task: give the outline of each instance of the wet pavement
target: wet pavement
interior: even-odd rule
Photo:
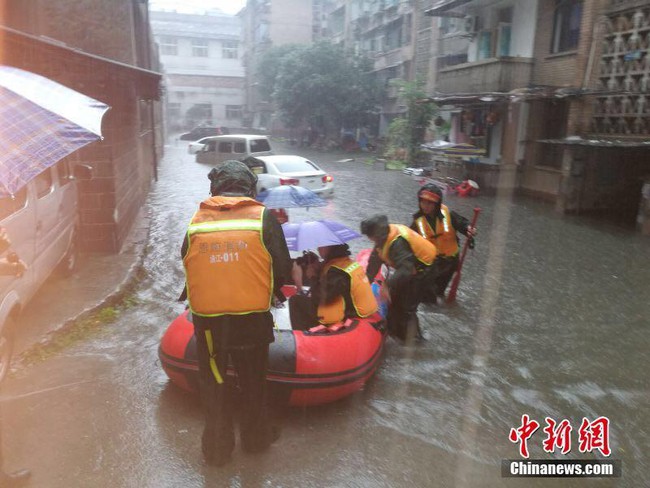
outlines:
[[[171,142],[147,205],[151,224],[142,280],[115,322],[100,328],[56,355],[16,372],[3,387],[2,402],[6,469],[32,468],[32,486],[60,487],[79,486],[157,487],[196,486],[360,487],[431,486],[643,486],[649,482],[650,395],[647,321],[650,316],[650,242],[629,229],[556,215],[548,205],[513,197],[510,192],[468,199],[447,196],[448,206],[469,217],[474,206],[482,207],[477,248],[468,255],[456,306],[422,310],[419,317],[431,340],[411,348],[389,339],[384,364],[364,391],[329,406],[288,410],[281,439],[265,455],[245,455],[237,448],[232,464],[220,469],[204,467],[200,452],[201,414],[197,398],[170,385],[157,360],[158,341],[171,320],[184,308],[175,302],[184,278],[178,253],[184,230],[199,200],[208,195],[207,167],[195,163],[183,144]],[[612,459],[623,459],[623,477],[617,480],[501,479],[500,460],[518,458],[518,446],[507,439],[510,428],[519,426],[523,413],[544,424],[544,417],[571,420],[573,446],[568,459],[590,459],[600,456],[578,452],[578,428],[583,418],[609,417]],[[378,171],[360,161],[336,162],[350,156],[285,149],[309,156],[333,175],[337,190],[326,208],[290,210],[291,221],[323,217],[338,220],[356,229],[363,217],[385,212],[392,221],[409,223],[419,183],[396,171]],[[542,428],[529,440],[530,458],[563,459],[563,455],[542,452]],[[370,245],[364,238],[350,242],[354,253]]]

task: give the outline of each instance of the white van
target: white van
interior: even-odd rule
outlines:
[[[78,198],[75,179],[90,179],[92,169],[89,166],[74,164],[64,159],[41,173],[13,196],[0,195],[0,227],[5,228],[12,245],[5,255],[13,251],[29,267],[21,277],[7,276],[0,276],[0,381],[4,378],[8,369],[13,349],[12,333],[19,313],[26,304],[55,269],[60,270],[62,274],[69,274],[75,267],[77,254],[76,237],[78,229],[78,214],[77,210]]]
[[[260,156],[273,154],[268,137],[261,135],[247,135],[238,134],[234,135],[224,135],[211,137],[205,143],[204,147],[196,153],[196,162],[215,166],[227,160],[241,160],[249,156]]]

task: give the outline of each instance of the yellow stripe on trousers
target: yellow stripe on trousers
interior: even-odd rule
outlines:
[[[215,379],[218,384],[223,384],[223,379],[218,369],[215,358],[211,331],[206,329],[205,333],[207,342],[207,345],[210,357],[210,366]]]

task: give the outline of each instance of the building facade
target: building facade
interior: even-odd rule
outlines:
[[[483,0],[445,0],[437,3],[428,13],[440,17],[441,35],[438,70],[434,100],[452,109],[452,141],[469,143],[485,150],[478,164],[469,165],[485,186],[497,186],[497,182],[515,186],[523,192],[551,201],[561,213],[614,212],[620,222],[642,219],[644,177],[650,173],[648,102],[650,86],[650,7],[647,2],[636,0],[534,0],[490,2]],[[466,47],[456,40],[453,48],[447,46],[447,37],[461,37]]]
[[[265,131],[281,131],[282,128],[274,116],[274,109],[270,100],[263,96],[258,89],[257,67],[262,55],[270,48],[290,44],[311,44],[314,40],[321,39],[324,33],[323,16],[324,0],[248,0],[245,8],[238,14],[243,24],[244,62],[246,77],[244,120],[244,126]]]
[[[241,22],[239,17],[215,10],[202,14],[195,14],[161,11],[152,11],[150,15],[153,35],[158,45],[165,78],[165,104],[167,127],[170,132],[188,130],[199,125],[242,127],[242,115],[244,103],[244,69],[242,63]]]
[[[406,106],[399,96],[399,88],[393,84],[394,80],[413,81],[415,74],[415,55],[416,37],[421,26],[417,24],[419,0],[335,0],[330,3],[327,23],[329,38],[333,43],[340,44],[358,54],[364,54],[373,59],[375,75],[385,88],[385,95],[380,108],[379,119],[373,133],[385,134],[392,120],[406,114]],[[426,28],[421,30],[426,33]]]
[[[80,197],[79,206],[80,225],[77,240],[82,250],[115,252],[119,251],[145,201],[152,179],[156,177],[158,160],[162,156],[163,146],[159,67],[149,28],[147,0],[119,0],[104,2],[100,0],[58,1],[33,0],[29,2],[3,2],[0,20],[0,62],[39,74],[105,103],[111,107],[103,119],[103,140],[92,143],[69,156],[71,161],[90,165],[93,169],[93,179],[79,182]]]

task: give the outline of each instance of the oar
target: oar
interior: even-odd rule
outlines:
[[[452,282],[449,293],[448,292],[446,303],[453,303],[456,298],[456,294],[461,278],[461,271],[468,247],[471,238],[468,237],[465,241],[461,255],[458,265],[458,268],[455,273]],[[474,213],[471,225],[472,228],[475,228],[478,217],[481,210],[479,207],[474,208]]]

